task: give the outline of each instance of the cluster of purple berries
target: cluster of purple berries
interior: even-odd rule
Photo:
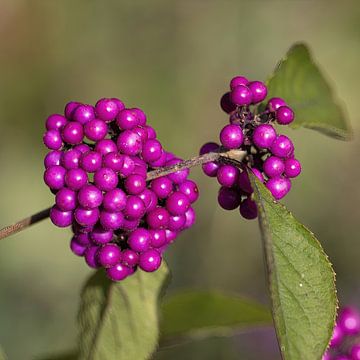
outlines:
[[[246,157],[242,161],[242,169],[230,163],[209,162],[203,165],[203,172],[210,177],[216,177],[221,186],[218,196],[218,201],[221,207],[227,210],[232,210],[239,208],[240,214],[247,219],[253,219],[257,217],[257,207],[251,196],[253,192],[246,168],[250,169],[257,178],[266,185],[276,200],[282,199],[291,189],[291,178],[297,177],[301,171],[301,164],[294,156],[294,146],[292,142],[287,136],[278,134],[273,126],[274,122],[283,125],[290,124],[294,119],[294,111],[280,98],[272,98],[268,101],[265,109],[260,113],[258,104],[264,101],[267,95],[267,88],[264,83],[257,81],[250,81],[242,76],[235,76],[230,83],[230,91],[224,94],[221,99],[221,107],[230,117],[230,124],[225,126],[220,133],[220,139],[221,145],[213,142],[206,143],[200,150],[200,154],[223,150],[240,149],[246,152]]]
[[[334,328],[332,338],[330,342],[329,348],[323,356],[322,360],[360,360],[360,313],[356,308],[350,307],[344,307],[339,313],[336,324]]]
[[[195,213],[191,205],[196,201],[199,195],[196,183],[188,179],[189,169],[174,172],[147,182],[147,173],[159,167],[175,165],[183,160],[166,151],[157,139],[155,130],[146,124],[146,114],[139,108],[128,108],[118,99],[103,99],[98,101],[95,106],[71,102],[66,105],[64,115],[52,114],[46,121],[46,131],[43,138],[44,144],[51,150],[46,156],[44,162],[45,166],[44,181],[55,196],[55,204],[51,210],[50,217],[53,223],[61,228],[71,226],[74,234],[70,244],[71,249],[76,255],[84,256],[86,263],[93,268],[104,267],[109,278],[117,282],[132,274],[139,266],[143,271],[151,272],[159,269],[162,259],[162,253],[181,231],[192,226],[195,220]]]

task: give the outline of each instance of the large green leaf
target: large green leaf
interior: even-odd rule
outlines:
[[[213,291],[186,291],[167,297],[162,305],[162,313],[161,330],[162,342],[174,342],[172,338],[201,338],[215,335],[220,336],[232,335],[236,331],[243,328],[266,325],[271,325],[272,321],[270,312],[266,307],[258,303],[248,300],[236,296]]]
[[[288,52],[286,56],[278,65],[273,74],[268,81],[268,88],[269,92],[268,97],[281,97],[295,110],[295,121],[290,125],[295,128],[302,126],[320,131],[328,135],[344,140],[351,138],[351,129],[346,117],[344,109],[334,95],[330,85],[313,59],[307,46],[300,43],[294,45]]]
[[[81,302],[78,319],[80,331],[79,336],[79,360],[142,360],[148,359],[157,347],[159,333],[158,314],[159,300],[168,281],[169,273],[166,265],[164,262],[160,269],[153,273],[146,273],[140,270],[122,282],[114,283],[107,279],[103,271],[98,271],[89,279],[82,293]]]
[[[320,244],[312,232],[296,220],[290,212],[282,205],[276,202],[263,184],[251,175],[255,198],[259,211],[259,220],[263,239],[269,286],[272,303],[272,312],[278,339],[283,359],[288,360],[313,360],[321,359],[330,339],[335,320],[337,305],[335,282],[335,275],[331,265]]]

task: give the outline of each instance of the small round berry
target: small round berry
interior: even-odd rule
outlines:
[[[221,130],[220,135],[220,140],[223,146],[227,148],[228,149],[236,149],[240,148],[243,143],[244,139],[244,136],[241,127],[237,125],[229,124],[231,125],[227,125]]]
[[[199,191],[197,185],[194,181],[190,180],[186,180],[181,184],[179,186],[179,191],[186,195],[191,203],[193,203],[198,199],[199,195]]]
[[[147,139],[148,141],[148,134],[147,130],[143,127],[139,125],[132,129],[132,130],[137,133],[140,137],[143,144]]]
[[[280,177],[274,177],[276,178],[272,178],[267,181],[266,186],[270,191],[275,199],[278,200],[282,199],[283,197],[287,195],[291,188],[291,182],[289,179]]]
[[[294,150],[294,146],[292,142],[287,136],[283,135],[280,135],[276,137],[276,138],[273,142],[270,149],[273,155],[283,158],[285,158],[289,156],[293,151]]]
[[[236,190],[231,188],[226,187],[222,187],[219,189],[218,196],[218,202],[221,207],[226,210],[233,210],[237,208],[240,204],[241,198],[239,191]]]
[[[340,326],[336,324],[333,330],[333,331],[330,343],[330,347],[335,348],[339,346],[342,342],[344,338],[344,336],[343,331],[342,331]]]
[[[218,163],[214,162],[209,162],[202,165],[202,169],[205,175],[209,176],[210,177],[216,177],[219,167],[220,167]]]
[[[123,224],[122,224],[121,228],[126,231],[132,231],[139,227],[140,221],[140,219],[139,218],[135,219],[124,218]]]
[[[252,103],[255,104],[262,102],[266,97],[267,95],[267,89],[266,85],[262,82],[258,81],[253,81],[247,85],[249,88],[252,94]]]
[[[104,139],[97,142],[94,150],[102,155],[105,155],[112,152],[117,152],[118,150],[116,145],[115,142],[109,139]]]
[[[140,137],[137,133],[130,130],[124,130],[118,137],[117,142],[117,146],[120,152],[126,155],[137,155],[141,150],[142,146],[142,142]]]
[[[146,123],[147,118],[146,115],[141,109],[137,108],[131,108],[131,111],[137,116],[139,125],[142,126],[144,126]]]
[[[104,267],[107,268],[114,266],[121,261],[122,257],[121,251],[119,247],[117,245],[113,244],[106,244],[98,249],[97,254],[97,259],[99,264]]]
[[[185,214],[186,220],[184,227],[184,229],[187,229],[191,227],[195,222],[196,218],[196,214],[194,209],[190,206],[188,210],[187,210]]]
[[[133,172],[133,174],[143,176],[141,177],[146,178],[147,174],[147,166],[145,165],[137,164],[135,161],[135,166]]]
[[[285,169],[285,164],[283,160],[278,157],[274,156],[269,156],[265,161],[263,165],[263,169],[266,175],[271,178],[281,176]]]
[[[65,179],[65,183],[69,189],[76,191],[83,187],[88,181],[87,173],[83,170],[79,168],[77,169],[70,169],[70,170],[66,172]]]
[[[71,149],[63,153],[61,159],[61,165],[68,170],[78,168],[79,166],[79,160],[82,154],[81,153],[81,152],[75,149]]]
[[[190,205],[190,202],[187,196],[181,192],[177,191],[171,194],[166,200],[166,208],[172,216],[173,215],[180,215],[185,214],[185,213],[188,209]]]
[[[122,110],[125,109],[125,105],[120,99],[116,98],[111,98],[111,100],[115,102],[117,106],[119,112],[120,111]]]
[[[115,212],[101,211],[100,216],[100,223],[104,229],[109,230],[116,230],[121,228],[123,224],[124,220],[124,217],[122,212]]]
[[[286,103],[282,98],[274,97],[275,98],[271,98],[268,102],[267,107],[270,111],[274,112],[279,108],[286,105]]]
[[[207,153],[214,152],[218,151],[220,147],[220,145],[214,142],[209,142],[207,143],[206,143],[200,148],[199,155],[202,155]]]
[[[287,125],[293,122],[295,116],[293,111],[290,107],[286,106],[280,106],[276,111],[276,119],[278,124],[283,125]]]
[[[240,213],[244,218],[249,220],[257,218],[258,212],[256,203],[249,197],[248,197],[241,202],[239,210],[240,210]]]
[[[73,145],[79,144],[83,141],[84,133],[83,127],[81,123],[77,122],[70,122],[66,124],[62,130],[62,138],[64,142]]]
[[[118,126],[121,130],[130,130],[137,126],[139,123],[138,117],[136,115],[131,109],[122,109],[124,110],[120,111],[116,117],[116,122]]]
[[[87,248],[84,255],[87,265],[92,268],[99,268],[100,266],[99,262],[98,264],[97,256],[98,246],[92,246]]]
[[[63,153],[61,152],[63,151],[56,150],[55,150],[48,152],[44,159],[44,164],[45,168],[48,168],[52,166],[60,165],[60,161]]]
[[[150,186],[151,190],[155,193],[158,198],[163,199],[167,198],[172,192],[173,190],[173,183],[167,176],[163,176],[155,179],[151,182]]]
[[[80,244],[84,246],[89,246],[93,243],[91,243],[89,233],[77,233],[74,235],[74,239]]]
[[[104,209],[110,212],[117,212],[121,211],[125,208],[127,199],[126,195],[124,191],[118,188],[115,188],[104,195],[103,201],[103,205]]]
[[[154,229],[162,229],[166,228],[169,222],[169,217],[170,217],[169,213],[166,209],[159,206],[160,207],[157,207],[153,210],[147,213],[146,218],[149,228]]]
[[[151,237],[150,233],[147,229],[143,228],[138,228],[131,233],[130,234],[128,238],[128,244],[132,250],[138,252],[142,252],[146,251],[149,247],[150,245]]]
[[[157,248],[161,247],[166,244],[166,234],[165,230],[161,229],[152,229],[151,231],[150,229],[150,233],[151,241],[150,239],[151,245],[152,247]]]
[[[81,104],[78,102],[70,101],[72,102],[67,103],[65,107],[64,112],[65,117],[69,120],[72,120],[73,118],[73,114],[76,108]]]
[[[125,265],[121,264],[118,264],[114,266],[106,269],[106,273],[110,280],[111,279],[113,281],[121,281],[131,274],[131,272],[129,268]]]
[[[81,143],[83,144],[79,144],[73,147],[75,148],[72,149],[80,151],[83,154],[89,151],[90,151],[90,147],[88,145]]]
[[[145,206],[146,212],[148,212],[154,210],[156,207],[158,202],[158,198],[154,192],[154,191],[151,190],[147,188],[142,191],[142,192],[138,194],[138,196],[143,202]]]
[[[126,205],[124,211],[125,216],[126,216],[131,220],[133,220],[141,218],[145,213],[145,205],[141,198],[135,195],[129,195],[127,199]]]
[[[60,130],[50,130],[46,131],[43,137],[43,141],[46,147],[52,150],[59,150],[62,146],[63,145],[61,135],[59,131]]]
[[[217,179],[220,185],[228,187],[232,187],[235,183],[237,183],[239,176],[239,169],[232,165],[222,165],[219,169],[217,173]]]
[[[249,82],[249,81],[246,77],[242,76],[236,76],[232,78],[230,82],[230,89],[232,90],[238,86],[243,85],[243,86],[247,86]]]
[[[122,256],[122,262],[126,265],[130,267],[133,267],[137,265],[138,264],[139,256],[136,252],[130,249],[127,249],[123,251]]]
[[[121,165],[121,169],[119,171],[120,176],[125,177],[126,177],[133,173],[135,169],[135,164],[134,160],[130,157],[126,155],[122,155]]]
[[[238,183],[239,188],[244,192],[248,194],[251,194],[253,191],[249,177],[247,171],[244,170],[239,174]],[[257,177],[260,182],[264,182],[264,179],[262,174],[259,170],[255,168],[250,168],[252,169],[247,169],[249,170]]]
[[[61,166],[57,165],[56,165],[48,167],[44,173],[44,181],[49,188],[56,190],[63,188],[65,184],[66,170],[66,169]]]
[[[179,170],[168,175],[167,174],[168,178],[176,184],[180,184],[186,180],[189,174],[190,170],[187,168],[186,168],[182,170]],[[166,166],[170,166],[175,165],[181,162],[183,160],[179,159],[171,159],[166,162]]]
[[[123,159],[124,155],[122,155],[116,152],[110,152],[112,153],[107,153],[103,158],[103,166],[111,169],[116,172],[118,172],[122,169],[123,163]]]
[[[64,116],[57,114],[53,114],[49,116],[46,121],[46,129],[49,130],[60,130],[66,125],[67,121],[67,120]]]
[[[301,164],[298,160],[294,158],[290,158],[285,160],[285,175],[290,178],[294,178],[301,174]]]
[[[236,110],[236,104],[232,103],[231,98],[231,94],[232,93],[228,92],[221,97],[220,104],[221,108],[225,113],[229,114]]]
[[[70,211],[75,209],[77,204],[76,197],[76,192],[67,188],[61,188],[56,194],[55,199],[55,203],[58,208],[62,211]]]
[[[113,230],[109,229],[105,229],[101,226],[95,226],[91,232],[89,234],[90,237],[92,242],[97,245],[102,245],[111,242],[113,238]]]
[[[262,148],[266,149],[270,148],[276,138],[276,132],[274,128],[270,125],[266,124],[262,124],[255,128],[252,139],[254,143],[258,148]]]
[[[351,347],[350,352],[351,360],[360,360],[360,344],[356,344]]]
[[[155,139],[157,136],[156,132],[154,128],[148,125],[146,125],[145,127],[144,125],[144,129],[147,131],[147,135],[148,139]]]
[[[84,226],[91,226],[95,225],[99,218],[100,214],[100,212],[98,208],[91,209],[87,209],[79,207],[75,210],[74,215],[75,219],[79,225]]]
[[[100,190],[105,191],[109,191],[115,188],[118,184],[118,177],[117,175],[112,169],[108,168],[102,168],[98,170],[97,170],[94,175],[94,182],[95,184]]]
[[[154,250],[149,250],[141,254],[139,258],[139,267],[143,270],[147,272],[151,272],[155,271],[160,267],[162,260],[162,258],[158,251]]]
[[[102,203],[103,199],[103,195],[101,191],[96,186],[92,185],[86,185],[80,189],[78,193],[78,201],[79,203],[83,208],[90,209],[99,207]]]
[[[73,253],[78,256],[84,256],[85,252],[88,246],[82,245],[77,242],[75,237],[73,237],[70,242],[70,248]]]
[[[149,139],[144,142],[144,144],[142,150],[141,155],[144,160],[144,161],[149,163],[158,160],[161,156],[163,152],[163,149],[161,144],[158,140],[154,139]]]
[[[67,227],[71,225],[73,221],[73,212],[71,211],[61,211],[57,206],[53,206],[50,211],[50,218],[53,224],[59,227]]]
[[[90,151],[86,152],[81,155],[79,163],[80,163],[80,167],[85,171],[91,173],[93,173],[100,169],[102,164],[102,156],[99,152],[93,151]]]
[[[140,175],[134,174],[132,174],[127,177],[124,182],[124,187],[127,193],[133,195],[137,195],[141,193],[146,187],[146,178]]]
[[[114,120],[118,113],[123,107],[119,108],[118,109],[118,104],[114,99],[110,99],[105,98],[98,100],[95,106],[95,111],[97,115],[98,118],[106,122],[110,122]]]
[[[169,219],[168,225],[168,229],[174,231],[178,231],[182,230],[186,222],[186,216],[184,215],[176,215],[174,216],[170,216]]]
[[[89,105],[79,105],[74,111],[72,116],[73,120],[81,124],[84,124],[94,119],[95,119],[95,114],[93,106]]]
[[[359,333],[360,331],[360,315],[358,311],[354,308],[350,307],[344,307],[340,312],[338,318],[338,324],[345,335],[355,335]]]
[[[252,101],[252,94],[250,90],[247,86],[241,85],[239,85],[232,89],[230,97],[231,97],[231,101],[235,104],[240,105],[238,106],[250,105]]]
[[[107,125],[104,121],[98,119],[94,119],[87,122],[84,126],[84,133],[86,137],[90,140],[94,141],[98,141],[104,139],[107,134],[108,130]]]

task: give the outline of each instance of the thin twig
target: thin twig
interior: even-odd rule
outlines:
[[[237,150],[223,151],[222,149],[218,152],[212,152],[185,160],[177,164],[171,166],[159,168],[148,173],[147,178],[148,181],[160,177],[182,170],[214,161],[222,161],[227,162],[229,161],[238,164],[243,160],[246,155],[246,151]],[[41,211],[15,223],[11,225],[7,226],[0,230],[0,240],[23,230],[49,217],[51,208],[48,208]]]

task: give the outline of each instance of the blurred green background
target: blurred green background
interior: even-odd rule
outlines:
[[[242,74],[254,79],[265,79],[290,46],[299,39],[308,43],[346,105],[355,133],[354,141],[347,143],[333,140],[310,130],[290,131],[297,149],[297,157],[303,162],[303,172],[285,202],[297,217],[317,234],[336,268],[340,302],[360,305],[359,182],[360,128],[359,117],[360,1],[328,1],[108,1],[0,0],[0,197],[0,228],[50,205],[54,199],[42,182],[44,147],[41,140],[47,114],[61,112],[65,103],[71,99],[91,103],[104,96],[121,98],[130,106],[142,106],[166,148],[186,158],[196,154],[204,141],[217,140],[220,129],[227,120],[217,104],[232,75]],[[76,314],[81,284],[91,272],[80,259],[71,254],[68,247],[70,232],[56,228],[46,221],[0,243],[0,342],[11,359],[34,359],[38,356],[72,347],[76,344]],[[202,196],[196,206],[198,214],[197,224],[173,245],[167,256],[173,275],[171,290],[187,287],[225,289],[268,303],[264,274],[261,245],[257,222],[243,221],[237,212],[227,213],[217,206],[216,196],[218,185],[195,168],[192,176],[199,184]],[[241,335],[228,339],[217,339],[185,345],[162,352],[160,359],[279,359],[272,333],[262,332],[261,336]]]

